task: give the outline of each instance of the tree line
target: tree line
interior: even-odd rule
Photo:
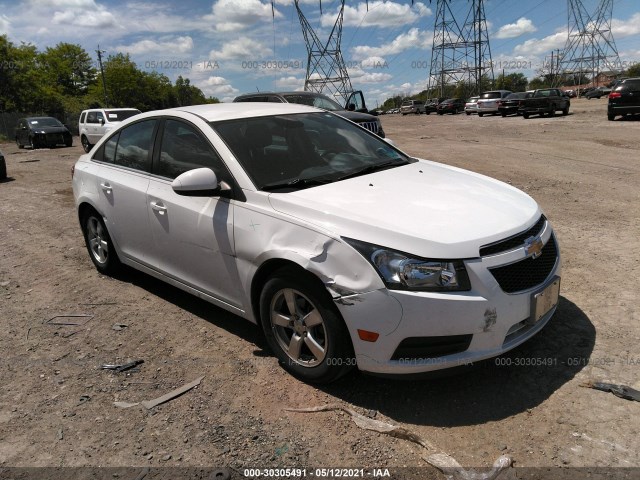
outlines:
[[[40,52],[34,45],[25,43],[16,46],[5,34],[0,39],[0,111],[36,113],[59,117],[66,112],[79,112],[86,108],[111,107],[131,107],[144,111],[198,104],[220,102],[216,97],[208,97],[187,78],[179,76],[174,84],[164,73],[141,71],[128,54],[119,53],[109,56],[103,61],[104,81],[107,90],[105,99],[102,74],[93,59],[79,44],[59,43]]]

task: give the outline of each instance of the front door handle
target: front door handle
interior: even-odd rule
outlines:
[[[101,187],[106,194],[111,195],[112,193],[112,188],[108,182],[104,182],[100,184]]]
[[[160,215],[164,215],[166,213],[167,209],[161,202],[151,202],[151,206],[153,210],[157,211]]]

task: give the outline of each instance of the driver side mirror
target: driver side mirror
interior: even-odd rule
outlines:
[[[102,125],[106,124],[105,123],[105,122],[104,118],[100,117],[102,118],[99,118],[99,123]]]
[[[219,195],[223,192],[231,190],[231,187],[224,181],[219,182],[215,173],[209,168],[204,167],[187,171],[178,176],[171,184],[174,192],[180,195],[198,197],[209,197]]]
[[[355,111],[356,106],[355,105],[354,103],[349,103],[348,106],[348,111]]]

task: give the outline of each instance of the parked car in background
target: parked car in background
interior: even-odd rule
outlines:
[[[417,114],[426,113],[425,105],[422,100],[404,100],[399,111],[403,114],[401,115],[413,114]]]
[[[470,114],[478,113],[477,104],[478,101],[480,97],[478,96],[473,96],[469,98],[465,104],[464,110],[467,115],[472,115]]]
[[[504,98],[512,92],[507,90],[495,90],[482,93],[477,103],[477,112],[479,117],[481,117],[485,114],[496,114],[499,112],[498,107],[498,101]]]
[[[437,112],[440,116],[446,113],[455,114],[460,113],[464,111],[465,103],[463,99],[457,98],[451,98],[443,101],[437,107]]]
[[[3,180],[7,178],[7,172],[6,161],[3,153],[0,150],[0,180]]]
[[[51,117],[27,117],[19,120],[15,130],[15,140],[18,148],[23,148],[28,145],[33,149],[40,148],[52,148],[60,145],[71,147],[73,143],[72,136],[68,128],[55,118]]]
[[[533,93],[529,92],[515,92],[508,95],[503,99],[498,101],[498,110],[502,117],[505,117],[509,115],[517,115],[520,113],[518,111],[520,107],[520,101]]]
[[[290,103],[311,106],[332,112],[343,117],[384,138],[385,134],[380,121],[376,116],[366,113],[367,109],[362,92],[358,91],[352,93],[344,107],[325,95],[314,92],[294,91],[292,92],[260,92],[240,95],[233,100],[234,103],[255,102],[282,103]]]
[[[607,117],[610,121],[614,120],[616,116],[620,115],[625,116],[629,114],[636,114],[640,113],[640,77],[638,78],[628,78],[619,83],[612,92],[608,95],[608,104]]]
[[[520,107],[518,111],[524,119],[528,119],[532,115],[538,115],[542,116],[546,114],[550,116],[554,116],[556,111],[562,111],[562,115],[568,115],[570,106],[570,100],[561,90],[554,88],[547,88],[533,91],[530,96],[520,100]]]
[[[131,108],[108,108],[106,109],[94,109],[84,110],[80,115],[78,124],[80,140],[85,152],[89,152],[94,144],[106,133],[117,126],[122,121],[140,113],[140,110]]]
[[[425,103],[425,113],[428,115],[432,113],[436,113],[439,103],[446,99],[443,98],[434,98],[427,100]]]
[[[576,98],[577,96],[577,94],[575,90],[569,89],[570,90],[565,90],[564,93],[567,97],[572,98]]]
[[[561,269],[560,250],[552,227],[534,199],[514,187],[482,175],[435,162],[416,159],[338,115],[298,104],[225,103],[191,106],[145,113],[129,119],[100,140],[91,153],[82,155],[74,166],[72,184],[77,215],[90,259],[101,274],[114,274],[122,263],[136,268],[261,326],[267,342],[284,369],[309,382],[330,382],[354,368],[381,374],[411,374],[458,366],[501,355],[533,337],[545,327],[558,307]]]
[[[584,97],[588,99],[597,98],[599,98],[598,99],[611,93],[611,89],[607,87],[598,87],[596,88],[591,90],[584,94]]]

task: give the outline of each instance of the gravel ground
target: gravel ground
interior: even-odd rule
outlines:
[[[415,478],[445,478],[422,459],[428,451],[408,441],[360,429],[343,412],[291,413],[282,408],[337,403],[416,432],[466,467],[489,467],[500,454],[511,455],[516,467],[538,467],[540,472],[583,472],[570,467],[603,467],[608,473],[612,467],[640,467],[639,404],[580,385],[589,381],[605,381],[640,388],[639,314],[640,252],[640,119],[606,121],[606,100],[573,100],[570,116],[533,119],[465,116],[382,116],[383,128],[398,146],[411,154],[487,174],[525,190],[540,203],[557,231],[564,262],[560,307],[548,327],[531,341],[496,361],[487,361],[459,375],[408,382],[354,374],[322,389],[299,382],[279,368],[255,325],[133,270],[117,278],[103,277],[93,268],[84,247],[73,204],[69,170],[81,152],[77,137],[73,148],[20,150],[13,144],[0,144],[7,159],[9,180],[0,184],[0,314],[2,365],[0,372],[0,467],[159,466],[230,467],[238,479],[247,467],[317,467],[389,468],[394,478],[409,478],[416,473],[401,467],[420,467]],[[135,402],[154,398],[204,375],[201,385],[180,397],[154,409],[114,407],[114,401]],[[144,358],[137,371],[119,374],[98,369],[102,363],[117,363]],[[518,468],[505,472],[505,478],[523,478]],[[50,318],[72,314],[87,317]]]

